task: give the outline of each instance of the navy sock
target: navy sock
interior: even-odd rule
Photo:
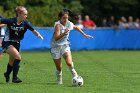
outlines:
[[[9,76],[13,69],[13,65],[12,67],[8,62],[7,67],[6,75]]]
[[[18,77],[17,76],[20,66],[20,60],[16,59],[14,60],[13,69],[13,77],[14,79]]]

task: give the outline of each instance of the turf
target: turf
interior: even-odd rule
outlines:
[[[57,85],[55,81],[56,80],[55,75],[55,67],[49,52],[47,51],[37,52],[23,52],[21,53],[22,57],[21,66],[19,74],[19,76],[23,81],[22,83],[18,84],[9,83],[7,84],[4,79],[3,74],[6,69],[6,65],[8,61],[8,57],[7,54],[4,54],[2,59],[0,59],[0,93],[140,93],[140,51],[74,51],[72,52],[75,69],[77,70],[78,74],[82,76],[84,80],[84,85],[81,87],[72,87],[71,84],[71,76],[70,72],[63,59],[63,76],[64,84],[62,85]]]

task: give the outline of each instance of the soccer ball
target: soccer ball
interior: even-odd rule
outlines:
[[[79,87],[83,86],[83,78],[80,76],[76,76],[78,77],[73,77],[72,80],[72,85],[76,87]]]

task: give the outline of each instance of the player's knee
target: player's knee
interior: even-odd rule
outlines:
[[[66,60],[70,58],[70,56],[71,55],[67,54],[65,55],[64,56],[65,61]]]
[[[15,59],[21,60],[21,55],[19,54],[18,53],[15,57]]]

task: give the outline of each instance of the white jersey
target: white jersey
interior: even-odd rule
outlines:
[[[53,35],[51,42],[51,47],[55,47],[63,45],[67,45],[70,44],[68,37],[69,35],[70,30],[67,34],[68,35],[63,36],[60,40],[56,41],[55,40]],[[58,22],[55,22],[54,28],[58,23],[60,26],[60,34],[63,34],[65,30],[65,29],[72,30],[73,30],[74,24],[72,22],[68,21],[66,24],[66,26],[64,26],[59,22],[61,21],[56,21]]]

